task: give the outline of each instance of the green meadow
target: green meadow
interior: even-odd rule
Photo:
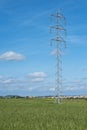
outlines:
[[[46,99],[38,98],[35,98],[31,99],[0,99],[0,130],[87,130],[87,100],[82,99],[80,100],[63,100],[61,104],[58,104],[54,103],[54,99]]]

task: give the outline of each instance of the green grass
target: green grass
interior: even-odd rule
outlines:
[[[0,99],[0,130],[87,130],[87,101],[85,100],[64,100],[62,104],[55,104],[53,101],[53,99],[16,99]]]

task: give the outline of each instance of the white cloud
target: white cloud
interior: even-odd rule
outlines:
[[[28,75],[32,82],[39,82],[44,81],[47,76],[48,75],[44,72],[35,72],[28,74]]]
[[[87,88],[84,86],[75,86],[71,87],[66,87],[66,89],[64,90],[69,91],[76,91],[83,90],[87,90]]]
[[[2,83],[7,84],[9,84],[14,83],[14,79],[9,79],[11,78],[7,79],[6,78],[3,82],[2,80]]]
[[[67,87],[66,90],[72,91],[80,89],[77,87]]]
[[[16,61],[14,60],[18,61],[26,59],[25,58],[22,54],[11,51],[7,51],[9,52],[6,52],[0,55],[0,60],[8,60],[9,61],[13,60]]]
[[[32,82],[39,82],[44,81],[44,78],[34,78],[33,77]]]
[[[50,88],[49,91],[53,91],[54,93],[55,89],[56,88]]]
[[[44,72],[32,72],[34,73],[30,73],[29,76],[30,77],[36,78],[40,78],[47,77],[47,74]]]
[[[18,82],[18,80],[14,78],[6,77],[1,77],[0,79],[0,83],[4,85],[9,84],[13,84],[17,82]]]

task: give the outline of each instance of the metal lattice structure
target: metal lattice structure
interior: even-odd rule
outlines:
[[[63,42],[66,48],[66,43],[64,39],[64,37],[66,34],[66,29],[64,27],[65,21],[66,21],[64,16],[63,15],[59,9],[57,12],[58,13],[52,14],[51,15],[51,19],[52,17],[55,18],[56,23],[54,23],[56,24],[50,27],[50,31],[52,34],[52,30],[55,30],[55,38],[52,38],[51,41],[51,46],[53,42],[56,42],[56,56],[57,62],[56,77],[56,88],[55,89],[56,93],[55,98],[57,103],[61,103],[61,96],[62,82],[62,44]]]

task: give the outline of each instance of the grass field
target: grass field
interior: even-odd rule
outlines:
[[[87,100],[64,100],[62,104],[55,104],[53,101],[53,99],[39,99],[35,98],[37,99],[0,99],[0,130],[87,130]]]

